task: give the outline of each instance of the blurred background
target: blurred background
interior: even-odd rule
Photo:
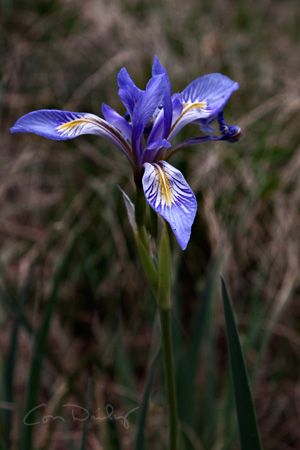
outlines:
[[[300,329],[299,237],[300,195],[300,10],[298,0],[236,0],[164,0],[84,0],[0,0],[0,202],[0,302],[1,448],[17,449],[25,434],[33,443],[23,449],[78,449],[84,432],[86,449],[132,450],[140,404],[146,380],[147,368],[159,334],[155,318],[155,307],[136,255],[118,184],[132,197],[134,192],[130,169],[124,157],[105,141],[91,136],[61,143],[30,135],[9,135],[9,129],[18,117],[34,109],[52,108],[99,113],[102,101],[125,113],[117,95],[116,74],[125,65],[137,83],[143,88],[150,74],[153,55],[157,54],[170,73],[174,93],[181,90],[193,79],[208,72],[222,72],[240,83],[240,90],[233,95],[225,111],[226,120],[243,128],[243,139],[235,145],[223,142],[184,149],[172,160],[183,172],[197,196],[199,207],[188,249],[182,253],[174,242],[174,327],[180,416],[187,449],[226,450],[239,448],[227,358],[223,313],[219,290],[219,273],[223,274],[231,291],[252,384],[264,449],[300,450],[300,395],[299,372]],[[146,436],[147,448],[162,449],[167,438],[165,395],[159,362],[150,399]],[[38,411],[38,426],[24,426],[25,403],[33,392]],[[79,405],[108,420],[85,420],[84,409],[62,406],[68,404]],[[42,375],[34,378],[32,364],[43,357]],[[112,419],[106,405],[111,405],[117,418]],[[50,321],[49,334],[46,330],[47,314]],[[120,418],[128,413],[128,424]]]

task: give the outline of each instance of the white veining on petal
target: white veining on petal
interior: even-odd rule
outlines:
[[[187,101],[183,103],[183,108],[180,114],[176,117],[172,124],[168,138],[168,139],[172,139],[185,125],[191,122],[200,118],[205,118],[209,116],[211,112],[207,108],[207,101],[197,101],[195,102]]]
[[[74,138],[82,134],[94,134],[105,135],[112,140],[121,147],[130,160],[132,156],[131,148],[122,133],[112,125],[100,118],[92,114],[78,115],[75,113],[69,113],[70,120],[57,126],[56,130],[60,135],[62,137]]]
[[[71,120],[56,127],[56,130],[63,136],[75,137],[80,134],[84,127],[86,132],[94,130],[95,126],[99,128],[100,124],[97,121],[92,115],[88,114],[82,117],[78,117],[74,114],[74,118],[71,118]]]
[[[161,162],[152,164],[154,168],[153,177],[145,192],[150,203],[154,202],[155,208],[170,208],[174,203],[185,212],[189,212],[188,211],[184,203],[194,196],[183,182],[181,173],[169,165],[167,166],[165,162]]]
[[[169,223],[182,249],[185,249],[189,240],[191,232],[191,227],[195,218],[197,207],[197,202],[193,192],[180,171],[175,168],[165,161],[160,161],[156,163],[144,163],[145,172],[142,180],[145,196],[151,207]]]

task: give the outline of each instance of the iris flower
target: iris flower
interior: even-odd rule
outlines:
[[[107,105],[102,103],[103,118],[90,113],[48,109],[33,111],[21,117],[11,129],[12,133],[24,132],[31,133],[53,140],[69,140],[85,134],[98,135],[108,139],[127,157],[133,170],[136,183],[141,186],[148,204],[169,223],[181,248],[186,250],[197,209],[197,202],[194,194],[181,172],[166,161],[179,149],[204,142],[222,140],[234,142],[239,138],[241,131],[239,127],[227,125],[223,117],[223,110],[232,93],[239,88],[238,83],[219,73],[208,74],[194,80],[180,93],[171,94],[171,84],[167,71],[155,56],[152,68],[152,75],[144,91],[137,87],[124,67],[120,71],[117,78],[120,96],[127,113],[123,116]],[[174,144],[174,139],[184,126],[195,122],[200,128],[202,134]],[[213,123],[218,124],[219,133],[213,132]]]

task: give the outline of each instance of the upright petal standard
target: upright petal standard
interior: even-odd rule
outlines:
[[[196,216],[197,202],[194,194],[181,172],[166,161],[178,150],[188,146],[211,141],[220,141],[235,142],[241,137],[241,128],[227,124],[224,119],[223,110],[233,92],[239,88],[238,84],[226,76],[218,73],[205,75],[193,81],[181,92],[171,95],[171,85],[168,73],[157,57],[153,58],[152,75],[144,91],[137,87],[124,66],[120,71],[117,78],[119,90],[119,95],[126,110],[123,116],[106,104],[101,105],[104,119],[94,114],[47,109],[30,112],[19,119],[11,129],[12,133],[24,132],[31,133],[53,140],[69,140],[85,134],[98,135],[111,141],[129,159],[138,188],[142,185],[145,197],[150,207],[168,222],[181,248],[186,249],[190,238],[192,225]],[[192,136],[188,139],[175,144],[171,141],[183,127],[192,123],[196,124],[196,130],[203,130],[204,134]],[[218,123],[219,133],[214,135],[214,122]]]

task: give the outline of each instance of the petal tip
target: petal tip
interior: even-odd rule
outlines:
[[[14,134],[20,131],[16,125],[15,123],[9,130],[11,134]]]
[[[182,251],[185,251],[186,250],[190,239],[190,234],[188,238],[189,239],[182,240],[177,237],[177,241]]]

